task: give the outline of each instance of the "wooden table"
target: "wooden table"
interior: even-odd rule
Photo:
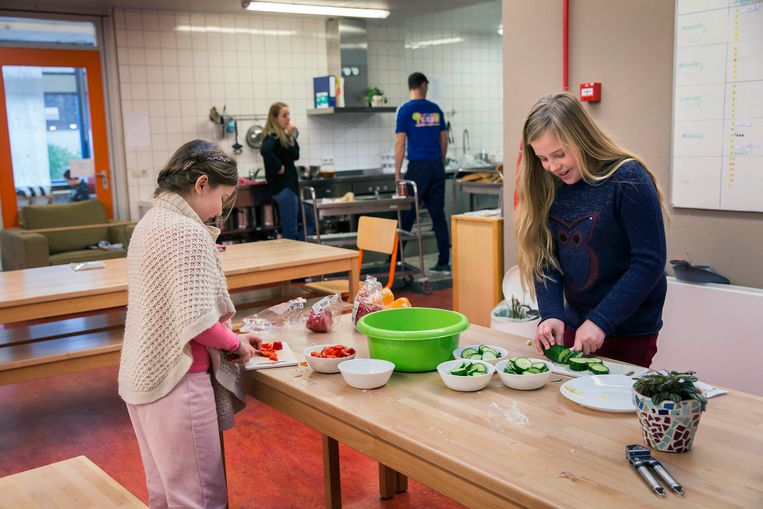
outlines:
[[[248,391],[258,399],[323,433],[327,507],[340,507],[336,440],[472,508],[549,507],[582,508],[763,508],[763,398],[739,392],[711,399],[700,424],[692,452],[684,454],[654,453],[687,490],[684,499],[669,493],[664,500],[654,496],[625,459],[625,445],[643,442],[636,414],[613,414],[586,409],[567,400],[559,393],[559,382],[551,382],[537,391],[522,392],[503,387],[497,375],[485,390],[475,393],[459,393],[446,388],[437,373],[394,373],[386,387],[362,392],[345,385],[340,375],[319,374],[304,366],[248,372]],[[353,332],[347,316],[330,334],[314,334],[298,327],[281,334],[300,358],[304,345],[334,342],[355,346],[361,358],[368,356],[365,337]],[[473,325],[461,338],[461,344],[488,343],[508,348],[512,355],[538,355],[525,344],[525,339]],[[527,417],[528,424],[520,425],[505,416],[514,409]],[[553,374],[551,380],[567,379]]]
[[[5,272],[0,272],[0,323],[7,323],[66,315],[125,306],[127,302],[127,271],[126,258],[103,261],[107,268],[75,272],[67,265],[62,265]],[[220,256],[227,279],[229,290],[233,291],[258,285],[289,281],[293,279],[346,271],[350,273],[350,293],[354,296],[359,286],[358,256],[356,251],[328,246],[282,239],[254,243],[231,245]]]
[[[95,508],[121,508],[130,509],[147,508],[140,500],[119,484],[85,456],[74,458],[5,477],[0,478],[0,509]]]

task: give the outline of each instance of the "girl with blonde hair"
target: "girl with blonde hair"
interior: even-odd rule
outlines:
[[[523,160],[518,183],[518,206],[515,214],[514,227],[519,250],[518,263],[524,285],[536,294],[541,318],[535,337],[536,348],[540,351],[556,344],[648,367],[657,350],[657,340],[667,285],[665,276],[666,244],[663,218],[664,200],[656,179],[639,157],[619,146],[599,128],[575,97],[567,92],[544,96],[531,109],[523,127]]]
[[[298,131],[296,126],[292,124],[289,107],[284,102],[275,102],[270,106],[263,132],[264,137],[261,149],[269,192],[278,206],[282,234],[284,238],[295,240],[302,239],[297,227],[301,201],[299,193],[298,176],[294,162],[300,158],[300,148],[297,141]],[[312,212],[306,214],[308,234],[313,229],[312,222]]]

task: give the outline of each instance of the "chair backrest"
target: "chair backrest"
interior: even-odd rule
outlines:
[[[366,216],[361,216],[358,223],[357,242],[358,248],[364,250],[387,254],[392,254],[396,246],[397,220]]]
[[[103,203],[98,200],[88,200],[84,201],[62,204],[44,205],[34,205],[23,207],[20,211],[21,224],[24,229],[37,229],[107,223],[108,219]],[[96,244],[101,240],[108,240],[108,227],[85,229],[76,232],[44,233],[48,239],[50,254],[84,249],[89,245]]]
[[[358,224],[357,244],[359,251],[359,266],[362,266],[363,254],[366,250],[390,255],[390,262],[388,278],[386,288],[391,288],[394,283],[395,269],[397,258],[398,247],[397,224],[396,220],[367,216],[360,216]]]

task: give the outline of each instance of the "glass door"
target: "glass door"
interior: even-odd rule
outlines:
[[[99,55],[96,51],[0,48],[0,170],[0,196],[2,200],[3,222],[6,227],[18,225],[18,208],[31,204],[44,204],[97,199],[104,203],[108,215],[112,218],[112,199],[103,93]]]

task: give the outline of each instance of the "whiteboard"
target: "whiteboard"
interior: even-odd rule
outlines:
[[[677,0],[675,32],[671,200],[674,207],[763,212],[763,0]]]

